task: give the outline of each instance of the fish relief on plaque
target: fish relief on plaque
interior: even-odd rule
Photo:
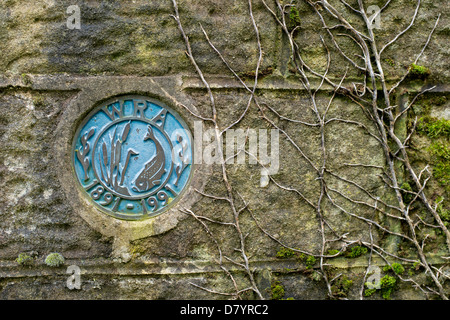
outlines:
[[[106,213],[120,219],[139,220],[158,215],[166,210],[178,200],[189,183],[192,171],[192,137],[187,126],[177,113],[163,104],[150,98],[139,96],[126,96],[102,104],[93,110],[82,123],[75,136],[73,146],[73,162],[75,174],[87,197]]]

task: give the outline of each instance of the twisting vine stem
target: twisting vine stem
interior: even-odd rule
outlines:
[[[232,281],[235,293],[220,292],[192,284],[209,292],[239,298],[243,292],[253,291],[260,300],[264,298],[257,285],[248,252],[246,237],[240,219],[242,212],[248,212],[260,231],[275,242],[294,251],[319,258],[318,272],[326,284],[328,296],[334,299],[333,284],[339,276],[330,278],[327,260],[337,256],[348,247],[357,243],[370,248],[370,254],[359,297],[363,298],[364,283],[375,254],[390,266],[392,259],[412,263],[419,263],[431,278],[437,290],[420,285],[412,279],[397,275],[399,280],[410,283],[426,295],[437,294],[443,299],[448,299],[442,283],[447,278],[442,271],[431,264],[424,250],[424,243],[427,237],[421,241],[415,230],[421,225],[441,230],[445,236],[448,249],[450,251],[450,233],[426,193],[427,182],[430,178],[427,166],[418,172],[412,165],[407,152],[408,144],[414,132],[417,119],[414,123],[413,129],[406,138],[397,132],[396,127],[414,104],[419,96],[433,89],[429,88],[421,92],[403,108],[392,104],[395,89],[408,77],[409,69],[393,87],[387,84],[381,56],[384,51],[399,40],[414,25],[420,8],[421,0],[417,2],[410,24],[384,45],[380,45],[372,27],[373,20],[366,15],[364,0],[357,0],[357,8],[341,0],[345,8],[362,19],[364,23],[362,29],[349,22],[337,8],[326,0],[304,0],[319,19],[332,45],[348,64],[362,74],[362,82],[354,83],[347,79],[348,69],[336,80],[329,75],[333,57],[325,39],[320,37],[326,58],[325,70],[317,71],[306,63],[296,36],[299,27],[289,27],[288,12],[295,4],[275,0],[270,5],[264,0],[259,0],[282,32],[289,45],[290,60],[301,85],[308,98],[308,106],[314,116],[314,120],[304,121],[300,113],[297,120],[286,116],[269,104],[260,100],[256,93],[258,78],[263,58],[263,51],[259,29],[253,15],[252,0],[248,0],[248,16],[251,22],[257,45],[258,54],[252,86],[248,85],[231,66],[224,55],[212,42],[206,30],[200,25],[201,30],[208,44],[225,66],[243,87],[248,96],[244,110],[234,122],[222,128],[219,124],[214,94],[192,51],[190,41],[183,28],[176,0],[172,0],[174,12],[172,16],[176,22],[185,44],[186,54],[207,92],[211,109],[209,115],[191,113],[198,119],[210,123],[214,129],[216,143],[221,146],[224,133],[241,122],[246,116],[252,105],[256,107],[262,119],[281,133],[315,174],[318,182],[318,191],[314,199],[308,198],[301,190],[284,185],[273,176],[269,176],[270,181],[277,187],[288,192],[292,192],[314,210],[317,219],[321,240],[319,253],[314,253],[285,243],[267,231],[242,195],[238,193],[230,180],[225,158],[221,147],[217,148],[223,182],[226,189],[226,196],[211,195],[201,192],[202,196],[228,203],[233,222],[222,222],[210,217],[206,217],[189,210],[184,211],[201,224],[216,245],[219,255],[219,265]],[[327,127],[333,123],[355,127],[364,131],[380,148],[384,156],[384,166],[367,163],[346,163],[342,165],[380,172],[379,176],[395,197],[394,203],[388,199],[383,199],[357,182],[342,176],[329,168],[328,161],[329,157]],[[327,218],[326,206],[330,206],[349,216],[368,225],[368,241],[362,238],[349,239],[348,234],[337,231]],[[317,130],[320,142],[320,159],[315,161],[279,122],[291,123]],[[235,249],[240,255],[240,261],[232,259],[224,254],[218,241],[208,227],[207,222],[233,228],[239,240],[239,247]],[[347,98],[361,109],[369,124],[359,121],[328,116],[337,96]],[[414,245],[416,257],[400,257],[395,252],[385,249],[374,240],[374,234],[377,230]],[[224,259],[243,270],[250,283],[249,287],[239,288],[233,275],[225,266]],[[337,180],[361,191],[367,199],[356,199],[334,187],[332,181]],[[363,65],[342,49],[337,37],[345,37],[354,43],[360,52],[352,55],[360,58]],[[416,215],[412,215],[412,205],[420,202],[436,223],[429,224]],[[414,181],[416,191],[402,189],[400,163],[404,166],[407,175]],[[328,101],[324,103],[316,97],[326,83],[332,88]],[[421,51],[414,61],[415,64],[426,49],[439,22],[439,15]],[[406,228],[394,228],[391,224],[377,221],[376,214],[381,214],[385,221],[395,221]],[[346,208],[345,203],[366,209],[370,216],[358,214],[356,210]],[[341,247],[338,253],[330,255],[326,253],[332,243],[340,243]],[[245,150],[240,150],[256,160],[259,165],[264,166],[255,155]],[[392,0],[388,0],[378,14],[387,8]],[[404,194],[410,194],[412,199],[405,203]],[[315,89],[310,83],[319,79],[319,84]],[[272,114],[277,118],[278,122],[271,119]],[[237,203],[244,203],[240,208]]]
[[[234,222],[233,226],[239,238],[240,247],[236,250],[240,252],[243,263],[237,262],[229,258],[227,259],[237,265],[243,267],[250,281],[251,289],[257,294],[258,298],[263,299],[264,298],[256,284],[253,272],[250,267],[250,262],[247,253],[245,237],[242,231],[240,223],[240,215],[241,211],[238,210],[236,205],[232,186],[229,180],[226,165],[226,160],[224,156],[222,148],[217,148],[218,156],[222,170],[222,176],[224,184],[227,190],[227,197],[226,197],[233,215]],[[172,1],[175,15],[172,15],[176,22],[185,42],[187,50],[187,55],[204,85],[207,89],[210,100],[211,112],[211,121],[214,127],[215,140],[219,146],[222,142],[223,132],[219,127],[217,120],[217,111],[214,96],[209,85],[196,61],[192,52],[188,36],[185,33],[180,19],[177,2],[174,0]],[[260,51],[257,69],[258,69],[262,58],[261,48],[259,44]],[[249,0],[249,10],[253,23],[251,0]],[[257,31],[256,24],[254,24],[257,38],[259,43],[259,35]],[[256,89],[257,77],[257,72],[255,78],[255,87]],[[239,295],[241,291],[237,290],[235,295]],[[252,92],[252,96],[253,96],[255,88]]]

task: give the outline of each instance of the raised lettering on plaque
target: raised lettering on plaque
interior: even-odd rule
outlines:
[[[74,137],[73,148],[73,164],[75,175],[87,197],[104,212],[117,218],[129,220],[139,220],[158,215],[166,210],[178,200],[188,185],[192,171],[192,138],[188,127],[176,112],[158,101],[142,96],[125,96],[109,101],[98,106],[85,118]]]

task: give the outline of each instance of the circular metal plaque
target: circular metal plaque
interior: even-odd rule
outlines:
[[[95,108],[82,123],[75,135],[73,143],[73,166],[76,177],[88,198],[92,201],[104,212],[117,218],[129,220],[139,220],[158,215],[166,210],[178,200],[189,183],[192,171],[192,136],[187,126],[177,113],[162,103],[144,96],[123,96],[106,102]]]

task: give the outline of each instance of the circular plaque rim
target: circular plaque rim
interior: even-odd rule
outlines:
[[[189,188],[196,168],[194,159],[195,153],[193,150],[193,138],[191,130],[182,117],[172,108],[162,101],[142,94],[122,94],[94,103],[93,105],[78,125],[74,135],[73,134],[71,147],[72,153],[70,157],[71,163],[72,174],[76,182],[78,188],[86,199],[103,213],[120,220],[129,221],[138,221],[147,220],[159,216],[168,211],[180,201]],[[89,194],[81,183],[75,170],[75,157],[73,153],[81,131],[89,120],[102,108],[107,106],[115,102],[128,99],[129,100],[139,99],[147,101],[165,109],[179,122],[186,131],[191,141],[191,159],[189,176],[183,188],[173,200],[163,207],[152,212],[148,211],[147,214],[139,213],[124,213],[116,212],[106,209],[98,203],[89,198]],[[127,116],[112,121],[101,131],[94,144],[92,150],[94,150],[98,139],[105,130],[116,123],[130,119],[134,116]],[[165,136],[172,148],[173,146],[166,132],[158,128],[151,119],[143,118],[145,119],[138,118],[137,120],[149,123],[156,128]],[[119,195],[128,200],[132,200],[136,201],[152,195],[160,191],[165,184],[163,183],[158,189],[138,199],[127,199],[126,196]],[[170,177],[170,173],[165,181],[166,184]],[[173,161],[171,161],[171,172],[173,169]],[[112,192],[107,187],[107,190],[117,196],[117,194]],[[103,183],[99,182],[104,188]],[[94,153],[91,158],[94,159]]]

